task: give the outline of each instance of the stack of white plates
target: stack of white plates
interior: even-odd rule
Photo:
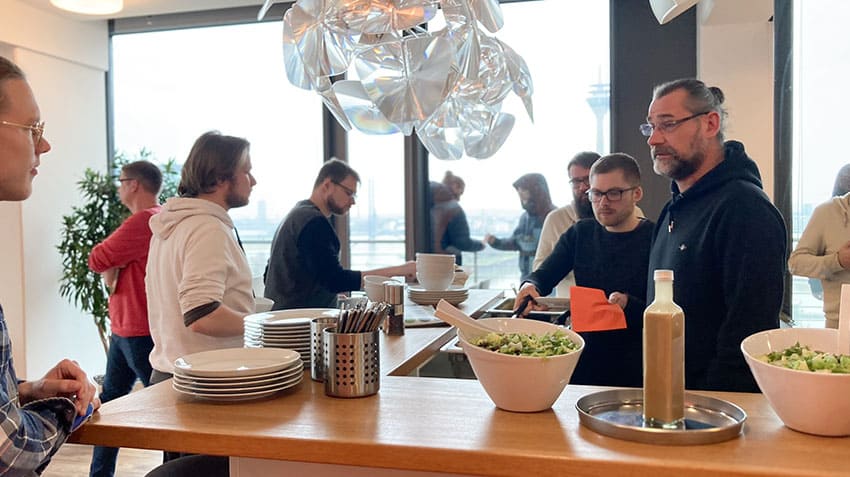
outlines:
[[[300,355],[305,368],[310,368],[311,350],[311,322],[313,318],[324,316],[336,316],[339,310],[324,308],[311,308],[309,309],[294,309],[273,311],[248,315],[244,319],[244,347],[249,348],[281,348],[297,351]]]
[[[175,360],[172,386],[176,391],[199,398],[221,401],[239,401],[262,398],[299,384],[304,374],[299,352],[283,349],[245,348],[232,348],[207,351],[184,356]]]
[[[412,302],[422,305],[433,305],[438,303],[440,299],[444,299],[454,305],[458,305],[467,299],[469,295],[468,288],[461,286],[451,286],[449,289],[440,291],[432,290],[427,290],[422,287],[409,286],[408,289],[408,295]]]

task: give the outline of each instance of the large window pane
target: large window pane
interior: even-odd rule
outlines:
[[[248,206],[230,211],[244,244],[255,276],[262,274],[268,255],[270,242],[277,225],[296,202],[309,197],[313,181],[322,161],[321,101],[318,96],[291,86],[285,76],[280,39],[281,25],[276,22],[120,35],[113,36],[114,105],[115,111],[114,131],[116,148],[131,154],[144,147],[152,151],[160,161],[173,157],[180,163],[184,162],[195,139],[203,132],[214,129],[224,134],[245,137],[250,141],[253,171],[258,183],[254,189]]]
[[[843,0],[821,0],[817,1],[795,1],[794,6],[794,39],[795,95],[793,127],[794,131],[793,177],[793,235],[794,245],[807,224],[814,208],[830,198],[837,172],[845,164],[850,163],[847,155],[842,153],[846,110],[836,106],[836,98],[845,98],[841,88],[824,87],[840,82],[850,74],[850,37],[844,21],[850,17],[850,3]],[[793,317],[797,326],[824,327],[823,302],[815,297],[808,278],[794,276],[793,281]]]
[[[511,92],[502,109],[518,118],[511,134],[497,155],[480,161],[465,157],[459,161],[443,161],[432,158],[429,163],[431,180],[440,181],[447,169],[464,179],[467,187],[460,202],[467,215],[473,238],[480,239],[487,233],[502,237],[511,235],[523,210],[512,183],[523,174],[535,172],[545,175],[555,206],[564,206],[572,200],[566,169],[567,162],[577,152],[590,149],[607,154],[609,145],[608,91],[609,77],[609,10],[607,1],[582,2],[571,0],[546,1],[502,4],[506,25],[495,34],[524,58],[532,74],[534,86],[534,124],[529,120],[521,102]],[[463,263],[472,273],[471,282],[489,282],[490,287],[506,288],[513,284],[518,286],[520,277],[516,252],[497,251],[489,248],[475,254],[465,254]],[[595,112],[590,104],[599,105]]]

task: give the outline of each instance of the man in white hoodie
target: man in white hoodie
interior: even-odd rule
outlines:
[[[154,346],[150,359],[153,369],[151,384],[170,378],[175,358],[200,351],[243,346],[243,316],[253,312],[252,274],[228,213],[229,209],[247,205],[252,188],[257,183],[252,175],[248,141],[210,131],[197,139],[182,169],[181,181],[178,190],[179,197],[169,199],[158,214],[150,219],[152,234],[145,281],[148,300],[149,319]]]
[[[798,242],[797,246],[790,256],[788,263],[791,274],[820,279],[822,284],[825,320],[825,327],[837,329],[841,287],[842,283],[850,283],[850,193],[846,193],[816,207]]]

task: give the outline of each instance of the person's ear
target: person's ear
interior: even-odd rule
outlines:
[[[633,193],[634,195],[634,202],[638,202],[642,199],[643,195],[643,190],[641,186],[637,186]]]

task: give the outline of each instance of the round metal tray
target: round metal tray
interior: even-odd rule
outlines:
[[[576,407],[582,424],[598,433],[615,438],[657,445],[691,445],[717,443],[737,437],[741,432],[747,416],[745,411],[736,405],[724,400],[685,392],[685,412],[684,429],[664,429],[645,426],[642,418],[643,396],[643,389],[615,389],[586,395],[577,400]]]

